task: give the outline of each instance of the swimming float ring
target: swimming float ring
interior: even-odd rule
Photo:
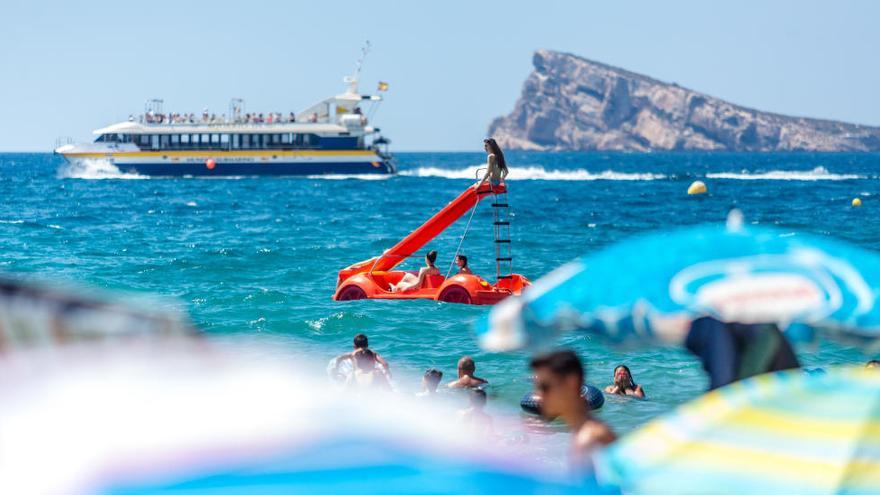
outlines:
[[[581,390],[581,395],[585,400],[590,410],[596,410],[600,408],[604,405],[605,400],[603,392],[599,389],[591,385],[584,385]],[[530,391],[523,396],[520,402],[520,405],[523,411],[534,414],[540,414],[540,408],[541,402],[539,398],[534,392]]]

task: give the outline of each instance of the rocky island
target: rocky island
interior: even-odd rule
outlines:
[[[880,151],[880,128],[834,121],[787,116],[750,109],[704,94],[645,76],[569,54],[540,49],[533,57],[534,69],[525,82],[520,98],[509,115],[495,119],[489,127],[489,135],[495,137],[502,146],[513,149],[536,150],[609,150],[632,151],[673,150],[763,151]]]

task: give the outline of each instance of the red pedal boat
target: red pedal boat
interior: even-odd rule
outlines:
[[[417,229],[381,255],[355,264],[339,271],[334,300],[339,301],[366,299],[429,299],[446,302],[483,305],[494,304],[511,295],[518,294],[531,283],[527,278],[519,274],[511,273],[511,266],[508,207],[505,186],[485,184],[478,188],[470,187]],[[493,199],[496,264],[496,282],[492,284],[476,274],[457,274],[447,278],[441,275],[428,276],[422,285],[402,292],[391,292],[391,285],[399,283],[408,272],[393,269],[464,215],[483,199],[489,197]]]

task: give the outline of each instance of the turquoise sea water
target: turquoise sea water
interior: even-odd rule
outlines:
[[[387,249],[468,186],[484,156],[479,153],[402,153],[398,155],[401,176],[378,180],[287,178],[93,180],[108,175],[103,167],[67,170],[58,157],[46,154],[0,154],[0,271],[131,292],[157,294],[178,302],[200,328],[211,335],[235,335],[270,342],[277,353],[290,359],[321,363],[350,348],[353,334],[367,332],[372,345],[391,362],[399,390],[415,392],[421,372],[432,366],[453,377],[457,359],[467,353],[477,358],[478,374],[490,379],[490,411],[516,413],[519,399],[530,387],[526,353],[491,355],[476,348],[471,324],[489,309],[422,301],[400,302],[364,301],[341,303],[331,301],[338,269]],[[880,154],[673,154],[509,153],[514,270],[535,279],[568,260],[639,232],[705,222],[722,222],[733,205],[744,211],[746,221],[838,237],[871,249],[880,249]],[[681,349],[615,349],[572,333],[562,343],[576,348],[587,361],[589,382],[601,386],[609,383],[614,365],[626,362],[649,395],[646,402],[609,397],[599,415],[623,432],[700,394],[707,384],[698,363]],[[476,213],[464,249],[475,271],[494,277],[489,208],[484,204]],[[870,357],[854,349],[830,344],[799,350],[805,366],[863,362]],[[463,219],[428,247],[440,251],[440,265],[445,271],[465,226]],[[562,456],[565,437],[558,429],[549,429],[548,457]],[[698,199],[684,194],[689,183],[697,178],[706,181],[711,193]],[[864,200],[861,208],[849,207],[854,196]]]

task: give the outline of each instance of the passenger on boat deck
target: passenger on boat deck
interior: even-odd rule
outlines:
[[[318,117],[317,113],[312,113],[309,119],[310,122],[315,123],[318,121]]]
[[[287,120],[291,123],[294,123],[295,121],[295,116],[294,112],[290,112],[289,116],[289,120]]]
[[[626,365],[620,364],[614,370],[613,384],[606,387],[604,392],[611,394],[633,396],[640,398],[644,398],[645,394],[641,386],[634,383],[630,370]]]
[[[464,255],[457,255],[455,261],[456,264],[459,268],[458,274],[471,274],[473,273],[468,266],[468,258]]]
[[[442,379],[443,373],[435,368],[431,368],[426,371],[421,380],[422,390],[415,395],[418,397],[430,397],[435,395],[439,384]]]
[[[509,173],[504,155],[496,141],[492,138],[484,139],[484,148],[487,154],[487,168],[484,177],[475,185],[475,189],[481,186],[488,180],[493,187],[503,184]]]
[[[487,400],[487,395],[485,391],[480,389],[472,389],[469,395],[469,407],[458,412],[458,420],[473,427],[479,432],[489,434],[493,434],[492,417],[484,411]]]
[[[358,333],[353,340],[353,351],[351,352],[342,354],[336,357],[333,369],[334,370],[333,375],[337,377],[339,376],[339,368],[341,363],[346,360],[351,361],[354,366],[355,354],[361,351],[368,350],[371,352],[375,362],[381,365],[384,369],[386,375],[390,378],[391,374],[390,368],[387,362],[377,353],[369,349],[368,337],[362,333]]]
[[[458,379],[448,384],[448,388],[476,388],[489,383],[487,380],[474,376],[476,369],[475,361],[469,356],[464,356],[459,360],[457,365]]]
[[[570,465],[579,472],[589,467],[591,454],[595,449],[616,441],[616,436],[609,426],[591,415],[589,406],[580,394],[584,383],[584,371],[580,360],[576,354],[569,350],[562,350],[532,358],[530,365],[535,374],[534,384],[536,393],[541,399],[541,413],[546,419],[562,418],[572,432],[572,441]]]
[[[425,257],[426,266],[421,268],[417,276],[411,273],[407,272],[397,284],[389,284],[390,291],[397,293],[419,288],[421,287],[428,276],[440,275],[439,269],[434,265],[437,257],[437,251],[432,250],[427,253]]]

